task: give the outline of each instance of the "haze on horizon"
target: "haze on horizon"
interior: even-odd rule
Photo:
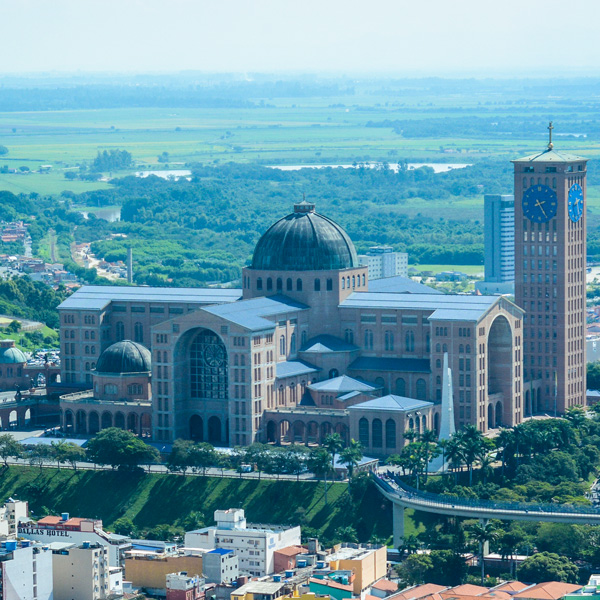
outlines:
[[[218,0],[52,0],[22,0],[11,2],[2,2],[0,36],[3,59],[0,74],[91,72],[175,72],[188,70],[207,72],[305,72],[459,76],[498,76],[598,75],[600,46],[597,42],[597,25],[600,15],[598,0],[576,0],[567,4],[554,0],[503,0],[492,3],[479,0],[369,0]]]

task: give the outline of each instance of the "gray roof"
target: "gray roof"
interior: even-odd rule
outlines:
[[[553,149],[546,149],[545,151],[517,159],[513,160],[512,163],[531,162],[563,162],[584,161],[588,160],[584,158],[570,153],[559,152]]]
[[[351,268],[359,265],[355,248],[348,235],[338,224],[324,216],[314,212],[314,205],[307,203],[301,203],[294,206],[294,212],[279,220],[266,231],[260,239],[255,248],[251,268],[259,270],[298,271],[333,270]]]
[[[416,282],[409,278],[400,276],[395,276],[379,279],[369,280],[368,287],[370,292],[387,292],[409,294],[442,294],[442,292],[423,284]]]
[[[407,358],[381,357],[367,357],[363,356],[358,358],[349,365],[348,370],[355,370],[391,371],[412,372],[418,372],[427,373],[431,372],[429,359]]]
[[[293,360],[276,363],[276,376],[278,379],[295,376],[312,373],[315,373],[321,370],[321,369],[304,361],[298,360]]]
[[[338,377],[315,383],[309,385],[308,388],[312,390],[321,392],[344,393],[355,391],[367,392],[371,392],[379,388],[377,387],[350,377],[345,375],[343,375]]]
[[[430,310],[433,314],[428,318],[437,320],[440,315],[450,320],[474,320],[478,320],[496,303],[500,301],[500,297],[496,296],[459,295],[443,294],[413,294],[365,292],[354,292],[340,304],[342,308],[382,309],[401,310]],[[439,310],[444,310],[438,316],[434,313]]]
[[[349,352],[358,350],[358,347],[332,335],[324,334],[310,339],[301,349],[300,351],[304,353],[324,353],[345,352]]]
[[[268,297],[260,297],[233,303],[216,305],[203,308],[203,310],[252,331],[259,331],[274,328],[274,321],[268,319],[281,315],[310,308],[308,306],[282,295],[276,295]]]
[[[226,302],[235,302],[241,298],[242,294],[241,289],[229,288],[179,288],[135,286],[83,286],[77,290],[57,308],[62,309],[81,309],[100,310],[105,308],[113,301],[137,302],[144,303],[161,302],[196,304],[214,304]]]
[[[391,395],[384,396],[353,405],[348,407],[348,410],[379,410],[404,412],[416,409],[433,406],[433,403],[406,397]]]
[[[119,374],[124,373],[141,373],[151,371],[151,353],[146,347],[138,343],[128,340],[124,340],[113,344],[104,350],[100,356],[96,366],[96,371],[99,373]]]

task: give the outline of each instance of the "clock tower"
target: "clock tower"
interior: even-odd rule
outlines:
[[[562,415],[568,407],[586,404],[585,318],[586,300],[586,159],[555,150],[552,141],[552,123],[550,123],[548,148],[540,153],[514,160],[515,226],[515,301],[525,312],[523,336],[524,417],[538,412]]]

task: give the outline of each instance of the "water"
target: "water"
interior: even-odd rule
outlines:
[[[176,179],[182,177],[189,179],[191,175],[191,170],[182,169],[178,170],[167,170],[145,171],[140,171],[135,173],[136,177],[144,178],[153,175],[165,179]]]
[[[426,166],[431,168],[437,173],[446,172],[455,169],[459,169],[471,166],[470,164],[456,163],[408,163],[408,169],[411,170]],[[343,168],[345,169],[358,168],[358,165],[346,164],[322,164],[320,165],[277,165],[269,166],[269,168],[278,169],[284,171],[294,171],[306,168],[322,169],[323,168]],[[381,163],[364,163],[364,166],[374,169],[380,168]],[[398,165],[390,163],[389,167],[391,171],[398,172]]]

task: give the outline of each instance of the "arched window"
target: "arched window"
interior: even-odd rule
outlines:
[[[338,370],[334,368],[329,371],[329,378],[331,379],[335,378],[339,376],[339,372]]]
[[[414,331],[411,330],[406,332],[405,341],[405,348],[406,352],[414,352]]]
[[[192,399],[228,399],[228,364],[226,347],[220,337],[208,329],[203,329],[196,335],[191,344],[189,352],[190,395]]]
[[[421,378],[417,380],[416,385],[416,393],[417,399],[422,400],[426,400],[426,383],[424,379]]]
[[[267,291],[271,291],[273,287],[273,284],[272,279],[270,276],[267,280]]]
[[[263,288],[263,282],[261,277],[258,277],[256,283],[257,290],[262,290]]]
[[[143,389],[141,384],[139,383],[136,383],[128,385],[128,394],[131,395],[140,395],[143,393]]]
[[[469,344],[467,344],[466,347],[466,353],[469,354],[471,353],[471,348]]]
[[[392,331],[388,330],[385,333],[385,350],[388,351],[393,351],[394,349],[394,335]]]
[[[293,289],[293,283],[292,278],[287,278],[286,283],[286,290],[288,291],[292,291]]]
[[[320,291],[321,287],[320,283],[320,279],[318,278],[317,277],[314,281],[314,291]]]
[[[294,333],[292,333],[290,337],[290,352],[291,354],[295,354],[296,352],[296,334]]]
[[[326,283],[326,287],[327,291],[332,291],[333,289],[333,280],[330,278],[328,278]]]
[[[436,359],[436,368],[441,368],[442,364],[441,366],[441,361],[440,359]]]
[[[376,417],[372,422],[372,445],[377,448],[381,448],[383,444],[382,435],[383,431],[382,430],[382,421]]]
[[[447,344],[443,344],[442,349],[443,353],[447,353],[448,352],[448,348]]]
[[[428,332],[426,335],[426,352],[429,353],[430,353],[431,349],[430,340],[430,335]]]
[[[139,343],[143,343],[144,339],[143,330],[143,326],[141,322],[136,322],[134,325],[134,341]]]
[[[438,376],[436,376],[436,385],[441,385],[441,378],[438,374]]]
[[[125,339],[124,326],[123,322],[119,321],[115,324],[116,341],[121,341]]]
[[[355,343],[354,342],[354,337],[353,330],[348,328],[346,328],[344,333],[345,341],[351,344]]]
[[[374,349],[373,348],[373,331],[369,329],[366,329],[364,333],[364,345],[365,349],[370,350]]]
[[[279,405],[284,405],[285,403],[284,387],[281,384],[278,390],[278,399]]]
[[[90,353],[90,348],[89,346],[85,346],[85,353],[86,355]]]
[[[398,378],[395,383],[396,387],[395,394],[403,397],[406,396],[406,383],[404,379],[402,378]]]
[[[385,436],[385,446],[389,449],[396,448],[396,423],[393,419],[389,419],[386,421]]]
[[[347,276],[346,279],[346,285],[349,290],[350,288],[350,276]]]
[[[307,342],[307,333],[306,331],[302,331],[301,336],[301,348],[305,347]]]
[[[282,278],[277,278],[276,283],[276,289],[279,293],[280,292],[283,290],[283,285]]]
[[[104,393],[106,394],[113,395],[117,394],[118,390],[117,385],[113,384],[105,384],[104,387]]]
[[[341,280],[342,285],[342,289],[345,289],[345,279],[346,278],[342,277],[342,282]]]
[[[369,447],[369,424],[366,418],[362,417],[359,422],[359,440],[363,447]]]
[[[461,343],[459,346],[459,353],[464,353],[464,347]]]
[[[281,335],[280,338],[280,349],[279,347],[280,356],[285,356],[286,354],[286,340],[284,335]]]
[[[88,371],[90,370],[90,364],[91,363],[87,362],[85,364],[85,370]]]
[[[297,291],[302,291],[303,287],[302,280],[299,278],[298,278],[296,283],[296,287]]]
[[[365,281],[366,283],[366,277],[364,273],[362,276],[362,285],[364,286],[366,285]]]
[[[353,274],[352,279],[352,287],[355,288],[356,286],[356,278]]]
[[[239,361],[238,354],[234,354],[234,366],[238,366],[239,365]],[[161,354],[159,353],[158,353],[159,355]]]
[[[439,353],[441,352],[441,344],[439,343],[437,343],[435,349],[436,347],[436,352]]]
[[[409,420],[408,425],[409,423],[409,429],[412,430],[414,429],[414,421],[412,417],[410,417]]]

